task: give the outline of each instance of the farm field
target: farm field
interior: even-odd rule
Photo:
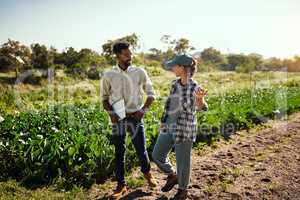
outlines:
[[[0,100],[0,115],[5,119],[0,124],[0,154],[1,172],[0,197],[4,199],[11,199],[13,194],[20,198],[71,199],[76,198],[84,200],[91,189],[93,195],[105,197],[112,187],[114,149],[110,140],[111,138],[107,115],[99,102],[100,80],[71,78],[61,71],[57,71],[55,76],[49,84],[49,79],[42,79],[39,84],[12,84],[14,74],[0,73],[1,92]],[[201,159],[201,152],[211,148],[215,151],[222,151],[217,144],[235,141],[230,139],[237,137],[235,133],[241,130],[255,130],[271,120],[282,120],[286,123],[289,115],[300,110],[300,73],[272,72],[255,72],[248,74],[232,72],[196,73],[195,80],[210,91],[206,99],[209,105],[209,113],[198,113],[198,121],[200,128],[194,148],[195,161]],[[147,135],[148,150],[151,152],[158,133],[159,122],[166,97],[169,91],[169,86],[174,77],[171,73],[160,71],[160,75],[150,75],[157,94],[157,99],[144,119]],[[132,173],[138,164],[132,144],[128,138],[127,142],[128,148],[126,154],[129,182],[134,189],[142,186],[140,185],[145,181]],[[201,185],[201,188],[216,187],[208,185]],[[200,162],[192,167],[199,168]],[[89,196],[93,199],[97,197]],[[258,135],[262,134],[258,131]]]

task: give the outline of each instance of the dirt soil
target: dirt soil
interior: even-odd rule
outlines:
[[[300,111],[290,116],[285,120],[268,122],[263,127],[241,131],[236,134],[228,141],[221,140],[211,147],[205,147],[202,151],[194,150],[192,160],[192,172],[191,181],[189,189],[189,199],[293,199],[300,199]],[[141,199],[145,200],[160,199],[171,199],[177,191],[177,185],[168,193],[161,192],[160,188],[164,185],[166,176],[160,172],[153,163],[153,174],[158,180],[160,185],[155,188],[149,188],[146,183],[143,187],[130,188],[128,193],[122,199]],[[108,180],[104,185],[93,185],[89,192],[89,199],[108,199],[117,183]],[[132,175],[136,177],[142,176],[138,169]]]

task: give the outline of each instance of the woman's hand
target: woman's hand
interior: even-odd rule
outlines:
[[[165,127],[164,123],[160,123],[159,132],[159,134],[162,133],[162,132]]]
[[[208,93],[209,92],[205,89],[203,89],[199,87],[200,88],[197,88],[195,92],[196,102],[196,110],[201,111],[207,111],[208,109],[207,103],[206,102],[204,98]]]
[[[160,129],[164,128],[165,127],[163,123],[160,124]]]
[[[199,87],[200,88],[197,88],[195,92],[194,92],[197,99],[201,99],[208,94],[208,90],[204,89],[203,89]]]

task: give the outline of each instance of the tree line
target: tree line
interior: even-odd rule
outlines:
[[[87,76],[90,78],[98,78],[98,72],[109,66],[114,64],[112,49],[112,45],[117,41],[126,41],[131,44],[134,51],[139,49],[139,38],[135,33],[115,40],[109,40],[101,46],[101,54],[95,51],[87,48],[76,50],[72,47],[69,47],[60,52],[56,48],[52,46],[48,48],[46,45],[35,43],[27,46],[15,40],[8,39],[8,41],[2,44],[0,50],[0,72],[15,71],[17,77],[20,72],[29,69],[47,69],[51,68],[58,69],[62,69],[71,74]],[[198,71],[213,71],[217,70],[232,71],[247,73],[253,71],[300,71],[300,58],[298,55],[291,58],[282,59],[274,57],[266,59],[261,55],[254,53],[246,55],[234,53],[228,54],[224,54],[213,47],[209,47],[193,54],[198,62]],[[164,49],[151,48],[146,52],[139,52],[135,54],[134,64],[148,66],[161,67],[162,63],[176,54],[184,53],[188,53],[197,49],[191,46],[189,40],[185,38],[174,39],[169,35],[163,35],[160,39],[164,46]]]

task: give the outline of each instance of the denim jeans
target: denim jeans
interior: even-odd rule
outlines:
[[[118,184],[126,184],[125,177],[125,154],[126,144],[125,146],[126,133],[129,132],[139,160],[142,173],[146,173],[150,171],[150,162],[148,154],[146,147],[146,139],[145,134],[144,125],[142,120],[138,120],[134,118],[126,118],[116,123],[118,124],[113,124],[112,131],[112,138],[115,148],[115,155],[116,177]]]
[[[191,154],[193,143],[192,141],[187,141],[180,143],[175,143],[175,134],[174,129],[166,129],[163,131],[161,131],[159,135],[153,150],[152,155],[153,160],[157,165],[164,173],[169,174],[175,173],[174,168],[171,163],[168,156],[168,155],[174,146],[175,148],[176,160],[179,189],[187,189],[190,181]]]

